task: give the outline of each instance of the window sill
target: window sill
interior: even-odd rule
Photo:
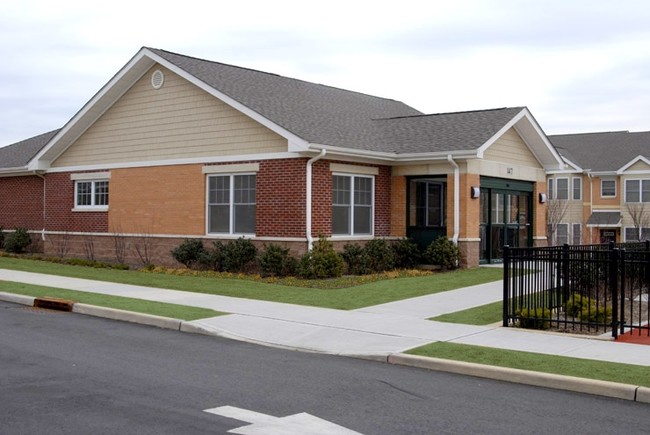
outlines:
[[[108,212],[109,208],[108,206],[97,206],[93,207],[76,207],[70,210],[73,212]]]

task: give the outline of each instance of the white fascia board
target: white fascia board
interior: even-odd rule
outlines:
[[[0,169],[0,177],[25,176],[23,175],[33,175],[33,173],[28,170],[27,166],[23,166],[25,167],[20,167],[6,168]]]
[[[650,166],[650,160],[649,160],[645,157],[641,155],[639,155],[630,161],[625,165],[616,171],[617,174],[622,175],[628,168],[637,163],[640,161]],[[633,172],[628,172],[631,173],[645,173],[648,171],[631,171]]]
[[[174,166],[180,165],[197,164],[226,163],[245,161],[256,161],[299,158],[305,158],[301,155],[296,153],[271,153],[267,154],[234,155],[232,156],[201,157],[182,159],[177,159],[150,161],[120,162],[92,165],[60,167],[50,168],[46,173],[72,172],[77,171],[91,171],[117,169],[123,169],[147,167]]]
[[[241,103],[237,101],[185,71],[174,64],[146,49],[143,49],[151,59],[178,75],[240,112],[244,114],[288,140],[289,144],[293,149],[293,151],[306,150],[309,148],[309,143],[293,133],[280,126],[258,113]]]
[[[29,170],[43,170],[49,168],[50,162],[55,160],[101,116],[155,63],[149,55],[149,50],[142,48],[131,60],[112,77],[110,81],[99,90],[48,143],[30,162]],[[57,152],[46,160],[41,161],[44,155]],[[57,145],[64,140],[57,151]],[[115,95],[109,95],[114,91]]]

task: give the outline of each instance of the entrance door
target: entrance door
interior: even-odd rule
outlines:
[[[442,177],[427,177],[425,178],[410,178],[408,182],[407,199],[408,204],[407,211],[407,236],[416,242],[421,249],[426,249],[430,243],[440,236],[446,236],[446,178]]]
[[[503,247],[507,245],[514,247],[526,247],[531,245],[531,196],[529,192],[512,191],[497,189],[481,189],[481,221],[480,225],[481,243],[481,260],[489,263],[503,261]]]

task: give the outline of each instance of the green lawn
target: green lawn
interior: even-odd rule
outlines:
[[[312,306],[347,310],[360,308],[449,290],[502,279],[502,270],[491,268],[480,268],[419,276],[377,280],[363,277],[351,282],[373,281],[368,283],[342,288],[309,288],[265,282],[249,278],[232,278],[201,276],[177,276],[172,274],[100,269],[7,257],[0,257],[1,268],[81,278],[178,290]]]
[[[184,320],[193,320],[218,316],[225,314],[213,310],[166,303],[154,302],[138,299],[119,297],[100,294],[76,291],[4,281],[0,281],[0,292],[12,293],[35,297],[48,297],[59,298],[92,305],[160,316]]]
[[[441,342],[436,342],[408,351],[409,354],[504,367],[600,380],[650,387],[650,369],[646,366],[641,366],[548,355],[526,352],[497,349],[487,347]]]
[[[503,305],[502,301],[492,303],[456,312],[444,314],[436,317],[430,318],[429,320],[452,323],[476,325],[487,325],[502,321],[503,311]]]

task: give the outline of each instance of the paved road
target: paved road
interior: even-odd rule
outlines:
[[[0,434],[109,434],[223,434],[233,429],[239,433],[278,433],[267,428],[257,432],[245,432],[242,421],[202,411],[208,409],[229,406],[277,417],[307,413],[353,431],[367,435],[377,434],[488,433],[511,434],[523,433],[647,433],[648,405],[465,377],[340,357],[293,352],[215,338],[188,334],[66,313],[40,311],[0,302]]]

